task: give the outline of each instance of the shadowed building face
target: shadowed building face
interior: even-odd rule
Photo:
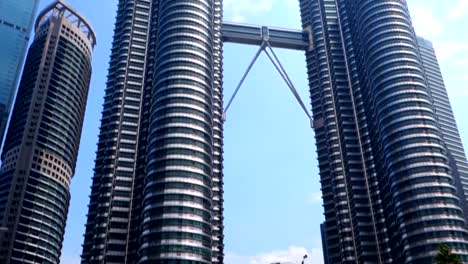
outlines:
[[[71,179],[74,174],[91,72],[91,56],[95,43],[95,35],[86,20],[70,7],[60,1],[56,1],[40,13],[35,25],[35,38],[29,50],[2,155],[2,165],[0,173],[0,263],[59,263],[64,232],[70,197],[69,188]]]

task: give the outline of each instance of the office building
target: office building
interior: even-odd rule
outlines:
[[[4,136],[12,102],[13,101],[27,48],[29,41],[29,37],[32,27],[37,7],[39,0],[18,0],[12,1],[2,0],[0,3],[0,36],[2,40],[0,43],[0,129],[0,143]]]
[[[143,117],[142,110],[145,82],[151,85],[151,79],[145,80],[146,71],[147,63],[153,66],[151,58],[147,60],[145,56],[153,56],[155,48],[151,47],[151,53],[147,50],[150,32],[151,0],[138,0],[136,1],[119,1],[116,19],[107,86],[105,94],[97,152],[89,206],[88,219],[85,230],[82,259],[82,263],[131,263],[127,259],[135,259],[137,254],[138,236],[141,207],[140,205],[143,195],[143,188],[144,176],[144,154],[138,159],[138,141],[145,142],[147,136],[140,124],[147,124],[148,112]],[[152,75],[151,71],[148,76]]]
[[[258,53],[270,46],[305,51],[311,96],[313,117],[326,220],[322,226],[327,263],[431,263],[437,252],[437,244],[444,243],[468,262],[468,235],[464,213],[464,175],[453,170],[463,165],[445,139],[453,133],[441,127],[444,118],[439,117],[430,77],[424,64],[405,0],[299,0],[303,31],[222,22],[222,1],[152,0],[119,0],[112,51],[82,256],[82,264],[103,263],[223,263],[223,158],[222,43],[231,42],[261,46]]]
[[[178,259],[195,263],[223,263],[222,188],[222,82],[221,39],[222,1],[155,1],[143,0],[129,1],[121,0],[119,3],[100,133],[81,263],[154,263]]]
[[[422,63],[417,40],[405,1],[363,1],[341,0],[305,1],[300,2],[304,28],[309,27],[313,33],[314,48],[306,53],[308,66],[320,172],[324,200],[327,255],[330,263],[432,263],[437,252],[437,245],[445,243],[464,259],[468,261],[468,236],[463,210],[463,197],[457,189],[457,177],[450,165],[450,155],[445,146],[444,135],[452,132],[439,127],[439,120],[443,122],[453,117],[438,115],[437,108],[446,110],[446,103],[434,89],[441,88],[437,78],[426,65],[430,64],[426,54],[422,52],[425,64]],[[458,140],[457,151],[461,147]],[[448,112],[440,111],[442,115]]]
[[[0,263],[59,263],[70,197],[70,182],[75,169],[91,73],[91,57],[93,48],[96,42],[94,34],[88,22],[70,6],[61,1],[57,0],[45,8],[39,15],[35,24],[35,36],[28,53],[2,154],[2,166],[0,172]]]
[[[465,215],[465,219],[468,219],[468,202],[465,197],[468,197],[468,164],[464,149],[457,126],[449,99],[438,63],[434,48],[430,41],[418,36],[418,43],[426,78],[438,121],[446,147],[452,174],[455,178],[456,185],[458,189]]]

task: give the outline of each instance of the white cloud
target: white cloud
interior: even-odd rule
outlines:
[[[299,7],[299,1],[295,0],[284,0],[284,1],[288,7],[292,7],[297,8]]]
[[[412,11],[411,9],[412,19],[413,25],[417,34],[424,37],[432,38],[440,34],[443,30],[442,23],[434,15],[432,10],[428,8],[420,6],[416,6]]]
[[[460,58],[459,58],[454,61],[454,65],[461,66],[468,66],[468,58],[462,58],[464,57]]]
[[[246,17],[258,15],[267,13],[271,11],[279,5],[282,5],[289,8],[291,7],[298,8],[298,4],[297,0],[224,0],[223,6],[224,8],[225,14],[227,14],[227,20],[238,20],[235,22],[244,22]]]
[[[440,60],[450,59],[459,54],[468,52],[468,44],[466,43],[459,42],[455,41],[440,41],[434,43],[435,50],[437,55]],[[460,59],[462,58],[457,58]]]
[[[266,253],[262,253],[254,256],[243,256],[237,255],[233,253],[227,252],[225,260],[226,264],[268,264],[276,262],[287,263],[300,263],[304,255],[307,253],[308,257],[304,263],[307,264],[323,264],[323,257],[321,249],[315,248],[309,251],[302,247],[291,246],[286,250],[282,250],[274,251]]]
[[[322,204],[323,200],[322,199],[322,193],[320,192],[316,192],[309,194],[307,198],[307,202],[310,204]]]
[[[462,18],[463,16],[468,15],[468,0],[459,0],[457,4],[452,6],[454,6],[454,8],[449,12],[448,16],[449,18],[454,19]]]
[[[235,15],[231,18],[232,22],[242,23],[246,21],[246,18],[244,16],[240,15]]]
[[[256,13],[268,12],[272,9],[274,0],[225,0],[224,3],[224,8],[226,11],[234,13],[236,15],[241,15],[246,12],[255,14]]]

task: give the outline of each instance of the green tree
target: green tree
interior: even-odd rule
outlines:
[[[440,244],[438,247],[438,254],[435,259],[435,264],[463,264],[459,256],[451,252],[451,250],[448,246],[444,244]]]

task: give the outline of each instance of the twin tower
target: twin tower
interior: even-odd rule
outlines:
[[[223,224],[223,83],[222,46],[225,41],[305,51],[312,104],[311,123],[315,132],[326,222],[322,225],[325,263],[431,263],[441,242],[447,245],[464,260],[468,261],[467,207],[465,193],[468,189],[468,167],[431,43],[415,36],[406,2],[401,0],[300,0],[302,31],[222,23],[222,0],[119,0],[87,221],[82,256],[82,264],[140,263],[194,264],[224,263]],[[6,263],[58,263],[69,201],[69,182],[74,170],[90,71],[90,56],[95,40],[88,24],[70,8],[59,1],[48,10],[62,6],[82,22],[72,25],[42,13],[36,26],[36,37],[30,51],[3,154],[0,187],[1,212],[0,249]]]

